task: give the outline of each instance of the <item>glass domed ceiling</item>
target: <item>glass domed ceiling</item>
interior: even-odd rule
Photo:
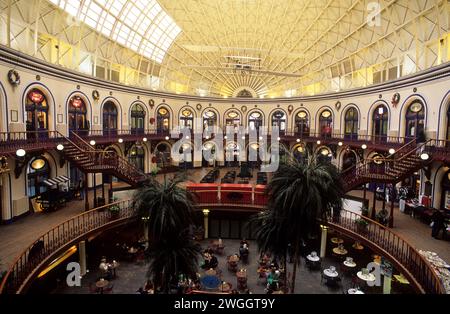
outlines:
[[[101,78],[125,84],[174,93],[218,97],[238,97],[243,89],[254,97],[269,98],[305,96],[369,86],[421,71],[449,61],[450,57],[449,14],[447,1],[437,0],[418,1],[402,0],[148,0],[56,0],[38,1],[20,0],[14,1],[0,0],[0,17],[3,24],[8,22],[8,11],[11,15],[10,36],[0,33],[0,43],[49,62]]]

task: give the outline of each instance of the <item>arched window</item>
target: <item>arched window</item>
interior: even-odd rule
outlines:
[[[170,114],[168,109],[164,107],[162,107],[158,109],[157,116],[157,133],[160,134],[164,134],[169,133],[170,123]]]
[[[171,148],[165,143],[161,143],[156,146],[156,149],[154,153],[154,154],[156,158],[156,161],[158,168],[163,168],[171,165]]]
[[[300,143],[294,147],[293,153],[293,157],[300,162],[302,162],[306,160],[306,158],[308,155],[307,149],[305,143]]]
[[[86,120],[87,115],[87,111],[85,103],[82,98],[78,96],[75,96],[70,99],[69,104],[68,112],[69,118],[69,130],[79,135],[84,136],[88,135],[89,127],[87,119]]]
[[[248,118],[248,125],[250,130],[254,130],[258,131],[263,124],[263,117],[261,112],[257,111],[252,111],[254,112],[251,112]]]
[[[425,114],[424,105],[419,101],[414,101],[408,108],[406,115],[406,130],[405,137],[411,139],[418,138],[423,135],[424,129],[424,124]]]
[[[145,171],[144,160],[145,162],[145,152],[143,147],[139,145],[134,145],[129,151],[128,155],[128,159],[130,163],[143,172]]]
[[[333,125],[333,119],[332,114],[330,110],[324,110],[320,115],[319,119],[319,123],[320,133],[322,137],[326,137],[327,138],[331,137],[332,133]]]
[[[240,148],[238,144],[234,142],[229,142],[231,143],[227,143],[225,154],[226,154],[226,166],[229,167],[235,167],[239,166],[239,164]]]
[[[352,107],[348,109],[345,115],[345,138],[347,139],[356,140],[358,136],[358,125],[359,119],[357,109]]]
[[[41,137],[47,137],[48,135],[46,131],[48,130],[48,103],[46,98],[42,91],[38,89],[33,89],[27,94],[25,106],[26,114],[26,128],[27,132],[34,132],[38,131],[40,133],[29,133],[27,138],[35,138],[37,134]]]
[[[350,168],[355,166],[357,162],[357,157],[354,151],[347,149],[344,154],[342,162],[342,170],[344,171]]]
[[[104,104],[103,111],[103,134],[106,135],[117,135],[118,121],[118,111],[116,106],[113,102],[109,101]]]
[[[137,103],[132,106],[130,120],[131,118],[131,130],[133,134],[142,134],[144,133],[145,125],[145,119],[146,113],[144,107],[140,104]]]
[[[186,142],[181,145],[179,152],[181,155],[181,159],[179,165],[180,169],[189,169],[193,168],[193,157],[194,151],[191,143],[190,142]]]
[[[228,112],[226,116],[226,126],[231,126],[235,127],[235,128],[240,126],[240,116],[239,112],[235,111],[236,110],[232,110]]]
[[[386,142],[387,138],[388,124],[389,116],[388,109],[383,105],[379,105],[374,109],[372,120],[373,118],[373,131],[374,141],[377,142]]]
[[[210,110],[206,111],[205,111],[203,115],[203,125],[205,130],[208,127],[212,128],[216,126],[217,126],[217,115],[214,111]]]
[[[286,130],[286,115],[284,111],[279,110],[275,112],[274,112],[272,116],[272,128],[277,127],[278,127],[279,131],[281,135],[284,135]]]
[[[317,153],[317,159],[318,161],[323,163],[325,162],[329,162],[331,163],[333,156],[332,152],[331,151],[328,147],[323,147],[319,149]]]
[[[304,137],[309,137],[310,134],[309,119],[308,113],[306,111],[302,110],[297,113],[295,117],[295,131],[297,136]]]
[[[179,124],[180,128],[188,128],[192,130],[193,128],[193,120],[194,116],[192,111],[189,109],[184,109],[181,111]]]
[[[27,180],[28,186],[27,184],[28,189],[27,194],[29,198],[34,197],[39,195],[47,191],[47,187],[44,183],[45,180],[49,179],[50,175],[50,169],[48,161],[42,156],[33,158],[29,163],[27,170]]]

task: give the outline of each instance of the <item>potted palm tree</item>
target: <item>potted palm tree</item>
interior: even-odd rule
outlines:
[[[335,166],[328,162],[320,162],[312,153],[308,157],[299,161],[291,156],[280,166],[267,187],[268,199],[268,209],[254,218],[259,224],[256,234],[256,238],[260,252],[270,252],[277,257],[286,261],[288,251],[292,253],[294,266],[291,282],[290,292],[294,294],[297,269],[300,259],[300,252],[303,248],[303,244],[318,236],[318,221],[327,219],[330,215],[332,210],[340,211],[342,207],[343,188],[339,172]]]
[[[194,214],[192,196],[187,190],[178,185],[185,179],[180,176],[176,176],[172,179],[165,179],[162,183],[152,180],[135,194],[134,199],[136,208],[142,217],[148,217],[148,233],[151,240],[147,253],[149,261],[149,268],[147,273],[148,279],[152,281],[159,290],[164,293],[170,293],[170,282],[180,274],[184,274],[193,278],[196,274],[198,262],[197,259],[201,253],[201,247],[192,237],[189,233],[189,229],[194,223]]]
[[[360,219],[356,219],[355,222],[357,227],[357,231],[360,233],[364,233],[367,232],[367,228],[369,223],[368,222],[368,221],[362,218],[358,218]]]

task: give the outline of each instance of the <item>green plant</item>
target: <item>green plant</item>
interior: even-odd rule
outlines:
[[[385,209],[380,211],[376,214],[376,218],[379,223],[383,225],[387,225],[389,220],[389,212]]]
[[[358,218],[360,219],[356,219],[355,222],[356,223],[358,228],[365,229],[366,229],[369,223],[368,222],[368,221],[362,218]]]
[[[281,164],[268,186],[269,200],[268,209],[254,218],[259,227],[256,232],[256,238],[260,252],[270,252],[276,257],[282,260],[286,260],[288,250],[292,252],[294,265],[291,281],[291,293],[295,292],[296,270],[300,260],[300,252],[304,243],[313,238],[317,238],[318,220],[327,218],[331,213],[331,209],[341,211],[343,190],[339,172],[335,166],[327,162],[320,162],[314,155],[310,155],[299,161],[291,157],[285,164]]]
[[[363,205],[361,208],[361,212],[362,216],[368,217],[369,213],[369,209],[365,206]]]

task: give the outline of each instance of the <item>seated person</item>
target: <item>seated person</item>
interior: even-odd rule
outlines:
[[[203,265],[200,267],[203,269],[213,269],[217,268],[218,264],[218,261],[216,257],[210,253],[208,252],[209,253],[205,253],[204,256],[205,260]]]
[[[102,278],[108,279],[112,278],[112,274],[110,264],[108,264],[105,257],[103,257],[99,266],[99,268],[101,275]]]
[[[242,239],[244,240],[241,240],[240,245],[242,247],[245,245],[247,248],[249,244],[248,243],[246,239]]]

